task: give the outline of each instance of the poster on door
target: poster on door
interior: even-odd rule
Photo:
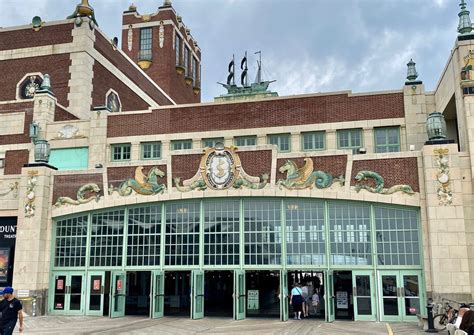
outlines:
[[[122,279],[117,279],[117,286],[116,284],[117,288],[117,291],[121,291],[122,289]]]
[[[64,279],[57,279],[56,285],[56,289],[59,291],[62,291],[64,288]]]
[[[3,248],[1,249],[0,250],[0,284],[4,284],[7,283],[8,277],[9,257],[10,249],[8,248]]]
[[[348,309],[349,307],[348,297],[348,293],[345,291],[337,291],[336,294],[336,308],[339,309]]]
[[[257,290],[248,290],[247,293],[247,309],[250,310],[258,310],[259,308],[259,291]]]
[[[101,280],[99,279],[94,279],[93,282],[93,290],[95,291],[99,291],[101,287]]]

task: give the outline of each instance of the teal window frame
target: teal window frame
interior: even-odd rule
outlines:
[[[281,134],[275,134],[267,135],[267,143],[269,144],[276,145],[278,149],[279,152],[290,152],[291,150],[291,134],[289,133],[285,133]],[[282,144],[286,145],[283,141],[284,138],[288,139],[287,140],[287,147],[282,149]]]
[[[191,150],[192,148],[192,140],[175,140],[171,141],[171,150]],[[180,148],[177,148],[177,146],[180,146]],[[187,146],[189,147],[184,147]]]
[[[401,152],[400,129],[400,127],[396,126],[394,127],[380,127],[374,128],[374,141],[375,153]],[[393,135],[396,131],[396,143],[391,143],[391,137],[390,131]],[[384,139],[384,142],[380,143],[379,140]]]
[[[257,136],[253,135],[254,136],[240,136],[234,137],[234,145],[238,147],[243,146],[253,146],[257,145]]]
[[[301,146],[303,151],[310,151],[325,150],[326,146],[326,136],[325,131],[315,131],[311,132],[302,132],[301,135]],[[317,143],[321,143],[321,145],[320,146],[316,146]]]
[[[202,147],[205,148],[209,147],[211,148],[215,147],[218,142],[219,144],[219,142],[223,144],[224,142],[224,138],[222,137],[217,137],[215,138],[208,138],[202,139]]]
[[[353,128],[355,129],[351,129],[337,130],[337,133],[338,149],[351,149],[354,155],[359,153],[359,149],[363,147],[364,144],[363,131],[361,128]],[[347,145],[341,145],[342,136],[346,135],[347,134],[348,135],[347,139],[348,143]],[[359,136],[359,145],[357,145],[353,143],[355,139],[354,140],[353,134],[358,134]]]
[[[115,162],[118,161],[130,161],[131,159],[131,143],[123,143],[121,144],[112,144],[111,147],[111,160]]]
[[[162,155],[162,143],[158,141],[156,142],[142,142],[141,145],[141,158],[142,160],[146,160],[161,159]],[[148,152],[150,153],[150,157],[146,157]],[[148,151],[147,146],[151,146],[150,147]]]

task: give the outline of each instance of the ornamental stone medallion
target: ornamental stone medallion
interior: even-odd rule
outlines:
[[[450,186],[449,155],[448,157],[449,149],[444,149],[440,148],[434,150],[435,158],[435,163],[438,168],[438,171],[436,176],[437,182],[437,188],[436,192],[438,197],[439,203],[441,205],[447,206],[448,205],[452,205],[453,195]]]

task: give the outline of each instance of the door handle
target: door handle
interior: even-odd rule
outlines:
[[[126,296],[126,294],[114,294],[114,298],[116,296]]]
[[[194,295],[197,297],[204,297],[204,294],[197,294],[199,295]]]

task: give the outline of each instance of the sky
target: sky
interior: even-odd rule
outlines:
[[[225,93],[225,89],[216,82],[225,82],[227,75],[227,65],[235,53],[236,64],[247,50],[249,55],[249,79],[254,80],[256,73],[256,51],[262,51],[264,74],[265,79],[277,81],[269,87],[281,96],[300,94],[349,90],[356,92],[364,92],[402,89],[406,75],[406,63],[412,58],[417,64],[417,70],[427,90],[434,90],[456,40],[459,8],[459,0],[173,0],[173,6],[198,43],[202,51],[202,101],[212,101],[214,97]],[[0,26],[6,27],[30,23],[33,16],[39,15],[44,21],[64,19],[73,12],[79,0],[36,0],[32,1],[0,0]],[[100,28],[110,37],[121,36],[121,16],[133,0],[89,0],[94,9]],[[134,0],[140,14],[154,13],[164,0]],[[469,10],[474,11],[474,1],[467,0]]]

